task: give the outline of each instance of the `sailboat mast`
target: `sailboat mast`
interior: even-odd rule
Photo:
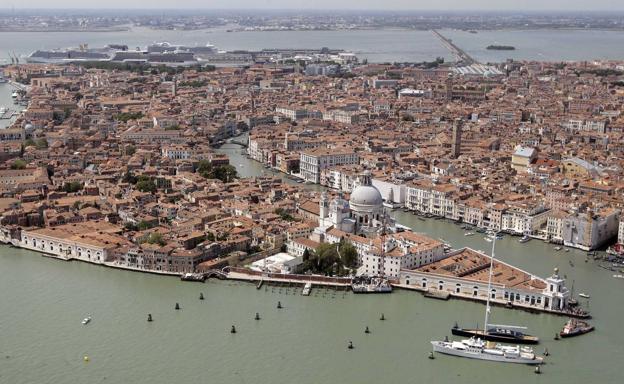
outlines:
[[[491,256],[490,257],[490,265],[488,281],[487,295],[486,308],[484,326],[484,335],[487,331],[490,312],[490,308],[491,286],[493,270],[493,265],[495,254],[495,248],[496,240],[498,233],[497,231],[493,236]]]

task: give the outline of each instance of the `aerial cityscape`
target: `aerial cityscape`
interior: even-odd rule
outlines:
[[[277,1],[264,6],[241,0],[211,9],[189,0],[170,10],[158,0],[129,9],[115,0],[105,9],[63,0],[54,9],[41,4],[0,6],[0,239],[0,382],[227,383],[483,382],[616,383],[622,379],[619,363],[624,337],[617,324],[624,313],[624,53],[624,7],[600,0],[587,9],[583,2],[527,1],[527,10],[482,0],[470,3],[442,0],[437,10],[392,0],[384,10],[371,1],[298,5]]]

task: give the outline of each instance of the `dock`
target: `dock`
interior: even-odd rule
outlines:
[[[445,300],[445,301],[450,299],[450,293],[446,291],[442,291],[434,289],[428,289],[424,294],[425,297],[430,298],[441,300]]]
[[[479,64],[479,62],[473,58],[466,52],[453,43],[452,40],[444,36],[436,30],[432,30],[432,33],[441,41],[443,46],[447,48],[456,58],[457,62],[462,64],[467,65]]]
[[[16,111],[9,109],[0,108],[0,119],[10,119],[14,117],[17,114]]]

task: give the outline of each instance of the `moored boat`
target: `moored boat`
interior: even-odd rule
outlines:
[[[590,332],[594,330],[594,326],[584,321],[576,319],[570,319],[564,326],[559,335],[563,338],[571,337],[581,335]]]
[[[431,341],[434,352],[461,357],[500,362],[538,365],[543,363],[543,358],[536,356],[531,347],[510,346],[487,342],[487,343],[475,337],[460,341]]]
[[[451,330],[452,334],[458,336],[477,337],[487,341],[491,341],[522,344],[539,344],[539,338],[535,336],[525,334],[519,329],[525,329],[522,327],[515,327],[490,324],[484,334],[484,329],[478,329],[462,328],[456,324]]]

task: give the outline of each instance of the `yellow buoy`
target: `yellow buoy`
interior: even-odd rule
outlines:
[[[86,363],[87,362],[89,361],[89,357],[85,355],[83,359]]]

